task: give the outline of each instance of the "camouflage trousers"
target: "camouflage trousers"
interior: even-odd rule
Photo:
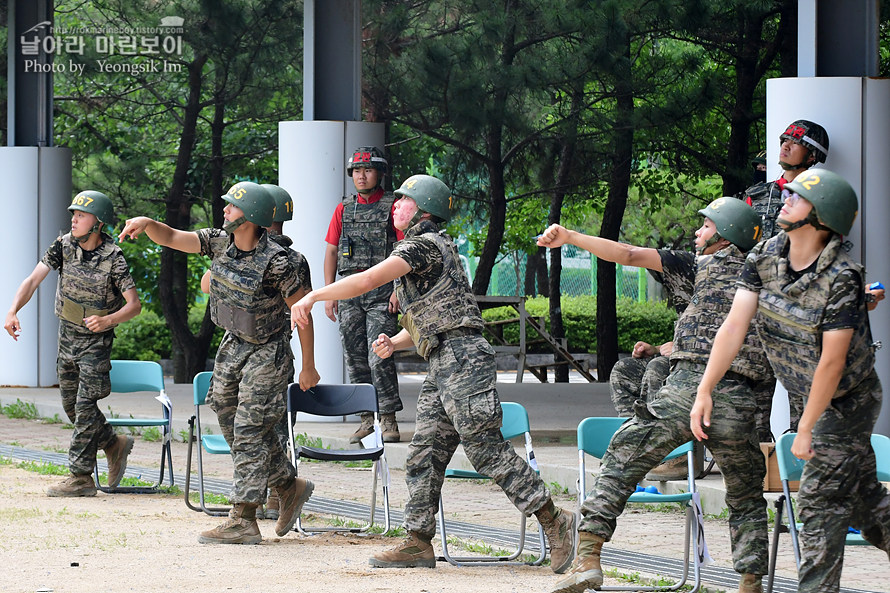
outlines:
[[[285,393],[287,378],[284,373],[290,357],[290,345],[285,331],[264,344],[253,344],[240,339],[227,331],[219,347],[215,362],[212,385],[207,400],[217,415],[221,431],[231,449],[234,466],[233,487],[230,499],[234,504],[242,502],[260,504],[265,503],[267,487],[285,486],[295,472],[286,455],[275,429],[285,411]]]
[[[114,332],[108,331],[98,334],[60,319],[58,338],[59,342],[57,370],[63,408],[74,428],[69,448],[69,470],[76,475],[92,474],[98,449],[110,445],[115,438],[115,432],[98,406],[98,401],[108,396],[110,392],[110,358]]]
[[[614,532],[617,518],[623,511],[629,497],[646,474],[676,447],[692,439],[689,416],[705,366],[681,361],[675,367],[657,397],[644,406],[637,406],[635,415],[616,432],[602,461],[601,470],[590,493],[582,506],[582,518],[579,529],[601,536],[608,541]],[[763,494],[762,484],[765,473],[765,464],[754,433],[755,404],[749,381],[736,375],[730,375],[719,382],[713,393],[713,412],[706,442],[722,471],[726,487],[726,504],[729,510],[730,536],[735,570],[740,573],[766,574],[768,570],[767,506]]]
[[[833,401],[814,427],[812,445],[815,455],[804,467],[798,496],[799,518],[804,524],[800,532],[801,558],[799,592],[835,592],[839,591],[845,539],[849,526],[858,528],[865,539],[890,554],[890,494],[877,479],[874,453],[869,441],[881,406],[882,391],[876,372],[854,391]]]
[[[405,528],[432,538],[436,531],[435,517],[446,468],[458,445],[462,445],[475,470],[492,478],[521,512],[530,515],[544,506],[552,497],[539,476],[503,437],[500,431],[502,413],[496,387],[495,351],[480,334],[446,338],[429,355],[429,372],[418,396],[416,429],[407,453],[406,472],[409,500],[405,508]]]
[[[392,284],[386,284],[367,293],[351,299],[338,301],[339,329],[350,383],[371,383],[377,388],[378,405],[380,414],[393,413],[404,409],[400,398],[394,357],[382,359],[373,352],[371,345],[381,333],[391,336],[399,331],[396,314],[388,312],[389,299],[392,293]]]
[[[619,416],[631,417],[634,412],[634,403],[640,400],[643,405],[655,398],[671,372],[669,358],[664,356],[655,357],[637,358],[631,357],[620,359],[614,366],[610,375],[610,393],[613,404]],[[775,377],[752,385],[756,404],[755,423],[758,439],[762,442],[770,442],[774,440],[770,426],[770,420],[772,401],[776,383]],[[800,411],[792,404],[792,426],[796,427],[796,422],[800,416]]]
[[[619,416],[628,417],[632,416],[634,403],[638,400],[646,402],[659,391],[670,372],[670,362],[668,357],[662,356],[638,358],[629,357],[620,359],[613,367],[609,378],[611,399]]]
[[[285,388],[283,394],[285,406],[285,410],[279,422],[274,426],[274,431],[281,444],[283,450],[288,456],[289,446],[289,422],[291,427],[295,421],[295,415],[292,416],[287,413],[287,392],[289,384],[294,382],[295,372],[294,360],[292,354],[288,358],[288,362],[283,370],[287,374]]]

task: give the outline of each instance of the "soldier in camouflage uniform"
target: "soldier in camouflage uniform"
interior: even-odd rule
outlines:
[[[120,236],[134,238],[144,231],[155,243],[188,253],[200,253],[212,259],[210,295],[211,316],[215,324],[227,330],[217,353],[208,401],[217,414],[221,430],[231,449],[234,465],[233,488],[230,498],[234,504],[228,520],[215,529],[201,533],[198,542],[255,544],[263,540],[256,522],[256,509],[265,501],[267,487],[276,488],[280,497],[279,517],[275,527],[276,535],[283,536],[291,530],[314,487],[310,481],[295,477],[295,470],[287,458],[274,428],[285,412],[286,372],[292,356],[289,343],[290,331],[284,311],[304,293],[285,249],[270,239],[265,229],[273,223],[276,203],[267,190],[255,183],[241,182],[233,186],[222,198],[226,203],[224,229],[204,229],[194,232],[181,231],[145,217],[128,220]],[[319,377],[315,368],[312,325],[299,331],[303,357],[299,383],[304,390],[317,384]]]
[[[396,350],[417,346],[417,352],[429,361],[429,372],[418,396],[416,429],[408,451],[406,477],[410,498],[405,510],[406,540],[390,550],[378,554],[370,559],[371,566],[392,568],[435,567],[436,559],[431,542],[436,530],[435,515],[447,465],[459,443],[478,472],[492,477],[522,513],[535,514],[549,538],[553,572],[566,571],[574,555],[574,515],[555,506],[543,481],[503,437],[500,431],[502,415],[496,387],[495,351],[482,336],[483,321],[452,240],[437,226],[450,218],[454,208],[450,188],[434,177],[414,174],[395,193],[400,196],[394,215],[395,228],[406,230],[406,237],[383,263],[310,293],[292,308],[293,319],[298,325],[308,322],[312,305],[319,300],[348,298],[394,280],[404,312],[401,322],[405,329],[392,337],[381,333],[374,342],[374,352],[387,359]]]
[[[54,312],[60,319],[57,370],[64,411],[74,427],[69,450],[69,468],[71,475],[63,482],[48,489],[48,496],[95,496],[96,487],[91,474],[95,465],[98,447],[104,449],[108,463],[108,483],[111,488],[118,486],[126,468],[127,457],[133,446],[133,438],[116,434],[98,407],[98,401],[110,394],[110,359],[115,326],[131,319],[140,313],[142,305],[122,252],[105,230],[114,222],[113,206],[107,195],[88,189],[76,195],[68,209],[72,212],[71,232],[56,239],[29,276],[19,287],[5,321],[5,329],[16,341],[21,327],[16,314],[28,301],[52,268],[60,271]]]
[[[785,201],[776,222],[786,231],[757,246],[748,256],[731,311],[717,335],[689,422],[698,439],[726,429],[711,414],[711,390],[734,356],[752,319],[774,371],[791,396],[806,402],[791,451],[796,457],[807,460],[798,496],[801,550],[799,591],[838,592],[847,526],[859,527],[864,538],[890,554],[890,496],[877,479],[870,438],[881,405],[882,389],[874,367],[875,357],[866,308],[864,270],[845,253],[841,236],[849,233],[859,207],[854,188],[836,173],[822,169],[809,169],[785,185]]]
[[[325,285],[333,283],[337,274],[345,277],[370,268],[388,257],[396,240],[402,240],[403,234],[393,226],[392,220],[395,198],[392,193],[384,192],[383,183],[387,170],[387,161],[377,147],[359,147],[346,164],[346,173],[353,181],[358,194],[345,197],[335,210],[327,232],[324,268]],[[391,336],[398,330],[398,301],[390,282],[362,295],[341,301],[327,301],[324,310],[332,321],[340,320],[339,328],[349,378],[352,383],[372,383],[377,392],[383,442],[397,442],[401,439],[395,414],[404,408],[399,395],[397,372],[394,359],[382,359],[372,352],[372,343],[381,332]],[[355,444],[373,432],[373,413],[362,414],[362,423],[349,440]]]
[[[712,339],[730,306],[737,276],[744,262],[743,252],[754,246],[760,238],[759,218],[749,206],[730,198],[720,198],[699,212],[706,217],[703,225],[696,233],[697,271],[693,297],[677,323],[671,357],[672,372],[656,398],[643,405],[635,405],[635,415],[614,434],[590,496],[583,502],[579,536],[578,560],[570,573],[556,584],[552,591],[580,593],[603,584],[600,556],[603,543],[611,538],[618,519],[637,483],[672,450],[692,438],[688,420],[698,384],[709,355]],[[721,420],[720,432],[712,432],[709,447],[721,467],[726,485],[726,501],[730,511],[729,524],[735,570],[741,574],[740,592],[753,593],[768,569],[766,504],[761,490],[766,468],[755,436],[753,384],[769,375],[768,364],[754,332],[745,337],[743,350],[715,391],[715,413]],[[551,225],[538,241],[538,245],[555,248],[567,242],[586,249],[596,249],[603,240]],[[630,249],[636,265],[659,266],[660,258],[655,250]]]

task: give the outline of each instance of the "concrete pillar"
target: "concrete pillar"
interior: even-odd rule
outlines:
[[[296,249],[306,256],[311,267],[313,288],[324,286],[323,262],[326,243],[324,239],[335,208],[345,194],[355,193],[355,188],[345,171],[346,161],[354,149],[364,145],[383,146],[385,129],[381,123],[342,121],[291,121],[279,123],[279,183],[294,198],[294,219],[285,223],[283,232],[294,239]],[[324,383],[345,383],[348,379],[344,366],[342,348],[337,324],[325,317],[323,305],[319,302],[313,309],[315,332],[315,357],[317,367]],[[298,369],[301,353],[296,333],[292,344]]]
[[[825,126],[830,138],[829,154],[824,167],[841,175],[851,183],[860,199],[860,211],[848,238],[853,244],[850,254],[867,268],[867,283],[879,280],[890,287],[890,234],[887,229],[890,218],[890,206],[886,198],[890,182],[890,142],[890,80],[860,77],[805,77],[767,80],[767,102],[766,143],[768,168],[767,179],[775,179],[782,173],[778,165],[779,136],[788,124],[795,119],[808,119]],[[869,315],[873,336],[890,347],[890,309],[885,302]],[[877,369],[883,385],[890,385],[889,348],[877,351]],[[890,435],[890,406],[884,406],[875,431]],[[774,433],[779,434],[785,429],[775,425],[780,400],[776,400],[774,410]],[[783,421],[787,428],[787,411]]]
[[[0,178],[16,190],[0,194],[0,207],[12,216],[5,232],[0,234],[0,252],[5,254],[2,277],[0,281],[0,307],[4,317],[19,285],[31,272],[51,243],[61,234],[70,230],[70,216],[66,209],[71,199],[71,152],[66,148],[0,147]],[[31,300],[18,314],[23,329],[19,340],[14,341],[5,335],[0,338],[0,385],[51,386],[57,384],[56,368],[58,321],[53,309],[58,275],[54,270],[43,282]]]

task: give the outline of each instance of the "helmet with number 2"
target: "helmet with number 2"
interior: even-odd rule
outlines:
[[[855,190],[844,178],[834,172],[824,169],[810,169],[801,173],[792,181],[785,184],[784,189],[796,193],[811,203],[820,223],[829,229],[842,235],[848,235],[858,212],[858,200]]]

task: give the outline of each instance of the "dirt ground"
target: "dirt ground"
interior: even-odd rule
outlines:
[[[304,591],[366,591],[440,592],[463,591],[507,592],[549,591],[558,578],[546,567],[457,568],[441,561],[435,569],[371,569],[367,557],[398,542],[392,537],[326,534],[306,537],[294,532],[282,538],[275,536],[272,521],[259,521],[264,543],[254,546],[200,545],[197,540],[198,533],[218,525],[222,519],[188,510],[179,495],[98,494],[95,498],[58,499],[45,497],[45,488],[63,479],[0,464],[0,557],[6,569],[0,572],[0,592],[107,592],[202,591],[264,592],[288,586]],[[611,546],[682,558],[682,514],[624,513]],[[519,516],[495,485],[476,483],[448,484],[448,516],[460,521],[516,529]],[[371,472],[330,464],[304,464],[299,472],[316,483],[315,496],[344,500],[365,500]],[[66,453],[71,429],[0,415],[0,442],[39,451]],[[847,549],[843,586],[876,591],[890,591],[890,571],[885,553],[873,548]],[[711,555],[719,566],[732,567],[726,520],[706,520],[706,538]],[[157,467],[160,444],[138,439],[130,459],[131,466]],[[206,456],[205,469],[208,475],[231,480],[231,459],[227,456]],[[403,471],[392,471],[391,508],[403,509],[407,495]],[[186,444],[173,442],[173,462],[177,474],[185,473]],[[576,499],[565,492],[554,495],[558,505],[574,510]],[[781,547],[780,566],[794,567],[789,545]],[[531,520],[528,528],[533,534],[538,526]],[[435,551],[440,552],[439,540],[434,540]]]

